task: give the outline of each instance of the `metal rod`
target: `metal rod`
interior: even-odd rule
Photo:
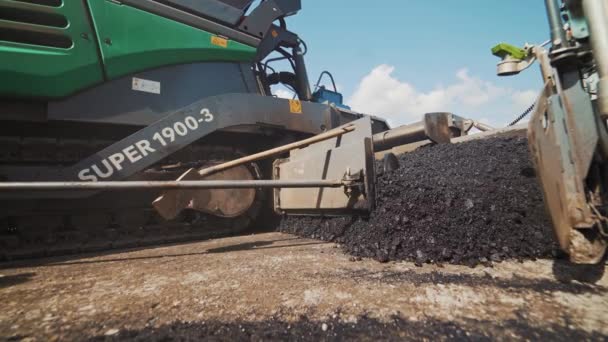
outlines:
[[[551,33],[551,38],[554,49],[558,48],[566,44],[566,38],[565,33],[563,27],[563,23],[560,14],[560,8],[557,0],[545,0],[547,15],[549,22]]]
[[[547,50],[541,45],[534,47],[533,52],[535,54],[536,58],[540,64],[541,74],[543,78],[543,83],[551,83],[552,86],[555,86],[554,81],[553,68],[551,65]]]
[[[346,126],[341,128],[334,130],[300,141],[255,154],[224,163],[199,170],[198,173],[201,177],[204,177],[214,173],[220,172],[234,167],[281,154],[297,148],[301,148],[311,144],[323,141],[342,135],[355,130],[354,126]]]
[[[305,101],[311,101],[312,97],[307,71],[304,59],[304,53],[298,45],[297,47],[293,48],[293,55],[295,63],[296,71],[295,69],[296,77],[296,89],[300,100]]]
[[[495,130],[495,128],[485,124],[478,121],[473,121],[473,126],[479,130],[483,132],[485,132]]]
[[[237,181],[123,181],[101,182],[0,182],[0,191],[62,191],[85,190],[135,190],[158,189],[170,190],[183,189],[232,189],[255,188],[317,188],[340,187],[346,184],[343,180],[296,180],[288,181],[266,180],[239,180]]]
[[[590,33],[590,40],[599,76],[598,89],[598,107],[601,115],[604,119],[608,118],[608,18],[605,17],[608,12],[608,7],[605,0],[583,0],[583,9],[589,25]]]
[[[423,121],[398,127],[391,130],[376,134],[372,137],[374,148],[376,152],[390,149],[394,147],[425,140],[428,139],[425,130],[425,125]]]

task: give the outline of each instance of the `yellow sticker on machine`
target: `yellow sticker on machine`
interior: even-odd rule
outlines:
[[[211,36],[211,44],[224,48],[227,48],[228,44],[228,40],[224,38],[217,36]]]
[[[297,100],[293,99],[295,100],[289,100],[290,110],[291,113],[296,114],[302,114],[302,105],[301,101]]]

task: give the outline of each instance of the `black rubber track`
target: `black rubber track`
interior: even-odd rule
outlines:
[[[473,266],[481,263],[486,265],[508,259],[522,260],[557,256],[558,249],[548,217],[545,212],[542,196],[528,153],[527,141],[524,137],[512,136],[473,141],[459,144],[426,147],[399,157],[400,169],[382,174],[378,169],[377,184],[377,208],[369,218],[328,218],[292,217],[283,219],[279,228],[282,231],[338,243],[354,257],[370,257],[383,262],[391,260],[408,260],[420,265],[424,263],[449,263]]]
[[[91,198],[75,200],[41,200],[31,207],[38,210],[23,213],[18,216],[0,217],[0,262],[11,260],[57,256],[94,252],[103,252],[115,249],[135,248],[170,243],[188,242],[236,235],[245,231],[260,214],[266,195],[264,191],[258,190],[253,204],[248,211],[236,218],[222,218],[186,210],[173,220],[165,222],[149,204],[158,196],[158,191],[129,191],[101,193]],[[221,146],[205,145],[201,146],[191,146],[171,156],[169,162],[185,164],[170,172],[158,168],[146,170],[131,180],[174,180],[190,167],[200,167],[238,158],[245,154],[232,148]],[[263,178],[257,165],[249,164],[248,168],[256,178]],[[208,160],[198,160],[202,156]]]

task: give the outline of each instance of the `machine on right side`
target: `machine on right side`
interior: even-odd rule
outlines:
[[[546,206],[562,249],[568,253],[572,262],[582,264],[594,264],[603,260],[608,244],[608,68],[608,2],[604,0],[544,0],[551,34],[550,41],[537,45],[527,44],[522,48],[504,43],[499,44],[492,49],[493,54],[503,59],[498,64],[497,73],[501,76],[516,75],[529,67],[539,61],[544,86],[537,99],[528,128],[529,147],[543,191]]]

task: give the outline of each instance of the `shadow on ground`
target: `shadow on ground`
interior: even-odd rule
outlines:
[[[175,246],[181,244],[177,243],[127,249],[120,249],[82,254],[70,255],[58,257],[50,257],[37,259],[21,260],[12,262],[0,263],[0,269],[8,269],[30,267],[38,267],[43,266],[47,267],[73,265],[92,264],[102,264],[107,263],[168,258],[176,258],[209,254],[227,253],[259,249],[274,249],[326,244],[328,242],[311,242],[305,239],[297,237],[292,238],[268,240],[263,240],[245,243],[224,246],[216,248],[189,253],[159,253],[155,255],[108,258],[97,260],[77,260],[80,259],[88,259],[144,250],[150,250]],[[188,244],[193,242],[189,242],[184,244]]]
[[[425,273],[413,271],[388,271],[372,272],[364,270],[342,270],[336,273],[332,273],[332,276],[341,277],[345,279],[355,279],[372,282],[381,282],[393,284],[410,284],[416,286],[424,286],[440,284],[447,285],[454,285],[474,287],[483,287],[488,286],[502,289],[512,292],[518,292],[529,291],[543,293],[563,292],[575,294],[589,294],[608,295],[608,288],[603,286],[567,280],[539,279],[535,279],[527,278],[515,275],[510,278],[501,278],[493,277],[487,273],[484,275],[464,274],[446,273],[434,271]]]
[[[284,248],[304,246],[318,245],[327,244],[327,242],[303,242],[307,240],[297,238],[292,239],[263,241],[252,242],[225,246],[208,250],[207,253],[223,253],[245,251],[249,250],[262,249],[269,249]],[[284,245],[286,244],[273,245],[278,242],[283,242],[285,241],[292,241],[295,243]],[[303,243],[297,243],[299,239]]]
[[[151,341],[170,341],[174,340],[185,341],[225,340],[230,341],[268,340],[285,341],[303,340],[310,341],[349,340],[366,340],[370,341],[383,340],[463,340],[488,341],[503,338],[510,340],[568,341],[591,340],[605,340],[608,336],[569,328],[566,321],[563,325],[551,325],[540,327],[530,325],[524,317],[500,322],[481,320],[468,320],[461,323],[430,319],[422,321],[409,321],[395,316],[388,322],[383,322],[367,317],[359,317],[355,323],[344,322],[337,318],[322,322],[311,321],[306,317],[302,317],[297,322],[286,322],[276,319],[259,322],[234,322],[230,323],[214,321],[195,323],[180,322],[158,328],[148,328],[141,330],[121,331],[112,336],[98,336],[91,339],[93,341],[119,341],[128,340]]]
[[[601,280],[605,273],[608,254],[607,254],[602,262],[595,265],[586,265],[574,264],[565,259],[556,259],[552,266],[553,274],[558,281],[567,282],[577,281],[579,282],[593,284]]]
[[[0,276],[0,289],[16,285],[30,281],[36,274],[37,273],[20,273],[22,274]]]

